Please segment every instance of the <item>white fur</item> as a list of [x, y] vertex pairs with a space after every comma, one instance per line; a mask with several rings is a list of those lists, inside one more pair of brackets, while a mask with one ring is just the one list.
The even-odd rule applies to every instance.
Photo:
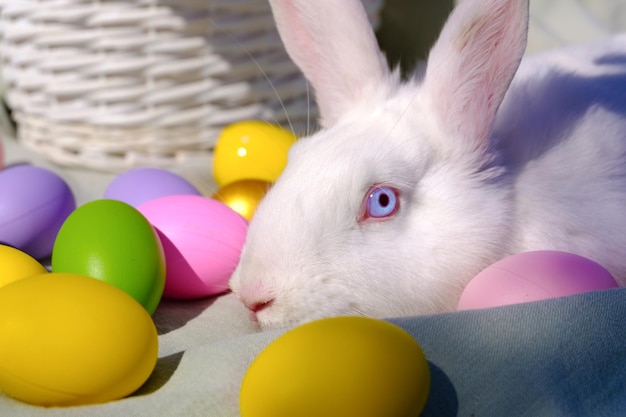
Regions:
[[[583, 48], [555, 52], [524, 61], [511, 84], [526, 46], [528, 0], [465, 0], [455, 9], [432, 50], [424, 74], [402, 84], [396, 74], [387, 71], [359, 0], [271, 0], [277, 23], [288, 52], [314, 86], [325, 129], [293, 145], [286, 170], [259, 207], [250, 226], [240, 263], [231, 280], [231, 288], [252, 311], [263, 328], [291, 325], [322, 317], [343, 314], [358, 314], [379, 317], [422, 314], [453, 310], [465, 285], [478, 272], [508, 254], [537, 249], [560, 249], [592, 258], [609, 269], [622, 285], [626, 280], [626, 35]], [[400, 190], [400, 211], [384, 221], [359, 220], [365, 196], [372, 184], [390, 185]]]

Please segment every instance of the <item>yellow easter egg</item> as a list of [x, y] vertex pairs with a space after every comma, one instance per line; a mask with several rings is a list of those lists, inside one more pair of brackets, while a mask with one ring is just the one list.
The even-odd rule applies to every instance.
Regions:
[[65, 273], [50, 273], [22, 279], [0, 288], [0, 389], [8, 395], [25, 402], [45, 406], [64, 406], [106, 402], [127, 396], [139, 388], [147, 379], [156, 365], [158, 342], [156, 327], [147, 311], [129, 295], [110, 284], [84, 276]]
[[43, 265], [29, 255], [22, 251], [7, 245], [0, 245], [0, 288], [10, 283], [30, 276], [42, 274], [47, 272]]
[[259, 121], [245, 121], [230, 125], [223, 129], [217, 141], [214, 153], [213, 171], [216, 182], [221, 186], [243, 179], [257, 179], [272, 183], [276, 181], [286, 165], [288, 150], [296, 140], [296, 136], [291, 132], [279, 126]]
[[268, 191], [272, 184], [268, 182], [259, 180], [240, 180], [221, 187], [218, 191], [213, 194], [212, 198], [217, 200], [225, 204], [245, 218], [250, 221], [258, 205]]
[[423, 410], [429, 393], [430, 375], [427, 361], [420, 347], [413, 337], [397, 326], [380, 320], [358, 317], [336, 317], [308, 323], [289, 331], [278, 338], [257, 356], [246, 372], [240, 390], [240, 411], [242, 417], [343, 417], [348, 416], [371, 417], [417, 417]]

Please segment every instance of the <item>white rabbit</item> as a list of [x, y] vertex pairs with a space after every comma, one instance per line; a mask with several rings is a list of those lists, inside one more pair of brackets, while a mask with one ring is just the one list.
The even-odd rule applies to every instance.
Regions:
[[261, 204], [250, 225], [248, 238], [230, 285], [263, 328], [293, 325], [322, 317], [347, 314], [380, 317], [425, 314], [454, 310], [464, 286], [481, 270], [507, 255], [528, 250], [555, 249], [584, 255], [604, 265], [622, 285], [626, 282], [626, 36], [582, 48], [553, 52], [524, 61], [518, 71], [527, 38], [528, 0], [464, 0], [451, 14], [429, 56], [426, 68], [404, 83], [396, 72], [389, 72], [359, 0], [270, 0], [282, 39], [290, 55], [314, 87], [323, 129], [293, 145], [287, 168]]

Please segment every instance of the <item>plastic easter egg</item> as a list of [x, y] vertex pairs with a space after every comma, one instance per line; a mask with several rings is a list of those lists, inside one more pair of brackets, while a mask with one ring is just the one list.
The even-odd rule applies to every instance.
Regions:
[[46, 273], [47, 271], [43, 265], [29, 255], [24, 252], [12, 247], [4, 245], [0, 245], [0, 288], [10, 283], [27, 277]]
[[294, 134], [278, 126], [258, 121], [246, 121], [230, 125], [223, 129], [217, 141], [214, 153], [214, 163], [213, 170], [215, 179], [218, 185], [222, 186], [242, 179], [257, 179], [272, 183], [276, 181], [286, 165], [288, 150], [297, 139]]
[[374, 417], [418, 416], [424, 408], [430, 388], [430, 375], [427, 361], [418, 343], [402, 329], [388, 322], [360, 317], [335, 317], [305, 324], [289, 331], [278, 338], [257, 356], [246, 372], [240, 390], [240, 413], [242, 417], [343, 417], [347, 416]]
[[146, 308], [149, 313], [154, 312], [162, 296], [165, 278], [164, 256], [159, 239], [151, 225], [138, 210], [123, 202], [103, 199], [90, 202], [76, 209], [68, 218], [59, 232], [52, 254], [52, 271], [73, 273], [87, 276], [104, 281], [126, 292]]
[[158, 346], [157, 331], [151, 318], [144, 308], [124, 292], [108, 284], [84, 276], [51, 273], [19, 280], [0, 289], [0, 386], [0, 390], [21, 401], [44, 406], [61, 406], [97, 403], [118, 399], [133, 393], [147, 380], [156, 365]]
[[521, 253], [506, 258], [495, 263], [475, 276], [465, 288], [460, 298], [457, 309], [462, 310], [485, 308], [535, 301], [569, 295], [588, 291], [615, 288], [619, 285], [606, 269], [592, 260], [570, 253], [546, 250]]
[[138, 208], [157, 230], [164, 250], [167, 269], [164, 296], [183, 299], [200, 298], [224, 292], [228, 289], [228, 281], [239, 260], [241, 250], [244, 243], [247, 230], [247, 221], [227, 206], [217, 201], [205, 197], [186, 195], [164, 197], [144, 203]]
[[155, 168], [136, 168], [125, 172], [116, 177], [108, 186], [104, 194], [104, 198], [119, 200], [127, 203], [135, 207], [153, 199], [170, 195], [199, 195], [201, 194], [192, 184], [182, 177], [172, 172], [166, 170]]
[[268, 191], [272, 184], [264, 181], [256, 180], [241, 180], [225, 185], [213, 194], [212, 198], [225, 204], [248, 220], [250, 221], [258, 205]]
[[0, 171], [0, 242], [18, 248], [39, 259], [45, 258], [50, 255], [57, 234], [63, 222], [76, 206], [75, 198], [66, 182], [56, 174], [46, 169], [29, 165], [16, 165]]

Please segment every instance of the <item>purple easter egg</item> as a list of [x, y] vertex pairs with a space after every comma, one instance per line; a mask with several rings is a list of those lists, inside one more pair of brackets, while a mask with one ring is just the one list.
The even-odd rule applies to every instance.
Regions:
[[16, 165], [0, 171], [0, 242], [17, 248], [38, 259], [46, 258], [51, 254], [53, 245], [59, 230], [64, 221], [76, 207], [74, 195], [65, 181], [52, 171], [31, 165]]
[[104, 198], [122, 201], [132, 206], [137, 207], [146, 202], [162, 197], [174, 195], [202, 195], [190, 182], [175, 173], [166, 170], [155, 168], [136, 168], [125, 172], [116, 177], [109, 185], [105, 191]]

